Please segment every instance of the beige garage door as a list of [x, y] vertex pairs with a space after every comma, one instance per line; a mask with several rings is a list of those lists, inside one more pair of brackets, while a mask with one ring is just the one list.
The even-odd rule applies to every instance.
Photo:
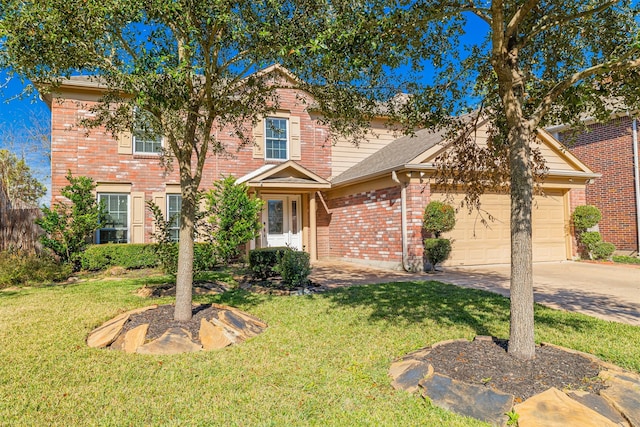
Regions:
[[[474, 265], [510, 263], [510, 204], [508, 195], [486, 194], [481, 199], [481, 211], [469, 214], [466, 208], [460, 208], [457, 214], [457, 221], [455, 229], [443, 236], [454, 239], [450, 258], [444, 265]], [[534, 262], [543, 261], [557, 261], [567, 259], [566, 252], [566, 225], [563, 193], [559, 191], [546, 191], [546, 197], [535, 197], [533, 217], [533, 254]], [[458, 206], [464, 195], [455, 195], [452, 204]], [[440, 193], [433, 193], [433, 200], [445, 200], [445, 196]], [[489, 221], [490, 215], [494, 217], [494, 221]], [[487, 221], [487, 225], [482, 223], [483, 218]]]

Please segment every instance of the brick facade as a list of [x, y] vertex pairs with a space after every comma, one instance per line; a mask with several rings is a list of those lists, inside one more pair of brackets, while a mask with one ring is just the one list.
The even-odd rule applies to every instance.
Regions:
[[589, 126], [589, 132], [579, 135], [574, 144], [570, 146], [573, 153], [595, 172], [603, 174], [601, 178], [597, 179], [595, 183], [587, 186], [585, 203], [597, 206], [602, 211], [602, 219], [599, 224], [600, 232], [604, 240], [615, 244], [618, 250], [627, 251], [638, 251], [636, 202], [634, 188], [634, 175], [633, 152], [632, 118], [627, 117], [621, 117], [613, 120], [606, 124], [596, 124]]
[[[89, 176], [98, 184], [130, 184], [130, 193], [144, 193], [145, 200], [152, 200], [153, 193], [166, 193], [167, 184], [179, 184], [178, 168], [174, 161], [173, 171], [168, 172], [161, 166], [158, 155], [148, 154], [119, 154], [117, 140], [102, 127], [90, 130], [78, 127], [79, 121], [91, 117], [92, 101], [78, 101], [68, 94], [61, 100], [55, 99], [51, 102], [52, 118], [51, 145], [52, 203], [61, 198], [60, 189], [68, 184], [65, 178], [68, 170], [75, 176]], [[323, 178], [328, 179], [331, 173], [331, 145], [326, 142], [327, 130], [309, 116], [305, 104], [296, 99], [296, 91], [283, 89], [279, 91], [280, 108], [292, 117], [300, 117], [300, 143], [301, 159], [297, 163]], [[219, 130], [213, 133], [226, 148], [225, 155], [212, 155], [207, 159], [203, 172], [201, 188], [207, 189], [212, 187], [212, 183], [223, 175], [243, 176], [270, 162], [262, 158], [255, 158], [252, 146], [239, 147], [240, 141], [233, 137], [231, 131]], [[145, 241], [149, 241], [152, 230], [152, 218], [150, 212], [145, 211], [144, 230]], [[251, 135], [252, 129], [248, 123], [246, 135]], [[309, 212], [303, 212], [308, 221]]]
[[330, 258], [355, 259], [367, 262], [380, 262], [380, 265], [391, 266], [402, 266], [401, 198], [400, 186], [352, 194], [326, 201], [331, 212], [329, 226], [329, 243], [328, 254]]

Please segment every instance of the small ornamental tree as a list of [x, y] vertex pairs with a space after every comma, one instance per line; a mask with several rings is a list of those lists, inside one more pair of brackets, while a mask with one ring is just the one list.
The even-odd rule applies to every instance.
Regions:
[[35, 221], [46, 233], [40, 238], [43, 246], [50, 249], [59, 257], [62, 262], [71, 264], [74, 270], [78, 270], [80, 266], [80, 257], [81, 253], [91, 241], [94, 233], [101, 227], [104, 216], [103, 208], [97, 202], [94, 192], [96, 186], [92, 179], [84, 176], [73, 177], [69, 170], [66, 178], [70, 184], [61, 189], [61, 194], [68, 199], [70, 203], [60, 201], [53, 204], [52, 208], [42, 207], [43, 217]]
[[209, 216], [207, 220], [212, 229], [212, 235], [217, 256], [223, 262], [228, 263], [240, 255], [240, 246], [257, 237], [262, 226], [259, 220], [259, 216], [263, 205], [263, 201], [249, 196], [246, 184], [236, 184], [234, 177], [228, 176], [214, 183], [214, 187], [205, 194], [206, 205]]
[[429, 203], [425, 209], [423, 220], [423, 226], [426, 232], [435, 237], [425, 239], [424, 246], [425, 256], [431, 266], [431, 272], [435, 271], [435, 265], [442, 262], [449, 258], [451, 250], [451, 241], [440, 237], [443, 232], [451, 231], [454, 228], [456, 221], [454, 208], [450, 205], [439, 201], [433, 201]]
[[590, 205], [583, 205], [575, 208], [572, 214], [572, 220], [576, 231], [577, 239], [580, 243], [584, 254], [590, 259], [607, 259], [611, 257], [615, 250], [615, 246], [611, 243], [603, 241], [601, 235], [598, 231], [586, 231], [597, 225], [601, 218], [601, 212], [597, 207]]

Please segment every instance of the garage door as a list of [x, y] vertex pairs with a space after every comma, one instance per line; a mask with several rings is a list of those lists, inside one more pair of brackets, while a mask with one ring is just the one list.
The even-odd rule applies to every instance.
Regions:
[[[457, 221], [455, 229], [443, 236], [453, 239], [452, 252], [450, 258], [444, 265], [476, 265], [510, 263], [510, 201], [508, 195], [486, 194], [481, 197], [481, 211], [469, 214], [466, 208], [460, 208], [457, 214]], [[534, 262], [545, 261], [557, 261], [566, 259], [566, 225], [563, 193], [559, 191], [547, 191], [546, 197], [538, 196], [534, 198], [533, 227], [533, 256]], [[461, 194], [454, 195], [453, 205], [458, 206], [463, 198]], [[445, 196], [440, 193], [433, 193], [433, 200], [445, 200]], [[490, 216], [494, 217], [493, 221], [488, 220]]]

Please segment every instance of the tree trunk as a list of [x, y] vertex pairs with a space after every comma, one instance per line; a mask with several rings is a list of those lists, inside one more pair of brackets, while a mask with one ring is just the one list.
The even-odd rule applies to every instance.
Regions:
[[195, 225], [194, 221], [196, 210], [196, 199], [188, 190], [183, 192], [180, 222], [178, 264], [176, 282], [176, 300], [174, 314], [174, 320], [181, 321], [189, 321], [192, 317], [192, 294], [193, 272], [194, 248], [194, 231]]
[[510, 153], [511, 181], [511, 270], [510, 299], [510, 334], [508, 350], [509, 354], [519, 359], [527, 360], [535, 358], [534, 323], [534, 308], [532, 262], [532, 213], [533, 191], [533, 177], [529, 159], [530, 155], [530, 133], [523, 129], [513, 129], [509, 136], [511, 148]]

